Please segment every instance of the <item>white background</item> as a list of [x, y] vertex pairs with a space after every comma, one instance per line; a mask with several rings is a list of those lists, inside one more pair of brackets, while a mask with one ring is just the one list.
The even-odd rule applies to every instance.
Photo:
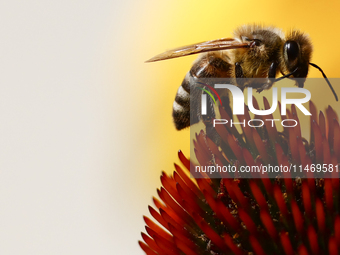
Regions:
[[[147, 206], [151, 201], [151, 195], [155, 193], [156, 185], [145, 188], [145, 198], [141, 201], [139, 188], [145, 187], [141, 169], [146, 168], [138, 153], [138, 139], [143, 134], [132, 126], [128, 117], [133, 111], [127, 103], [139, 97], [129, 82], [129, 75], [140, 75], [129, 71], [129, 63], [137, 62], [142, 65], [146, 57], [134, 56], [133, 44], [129, 22], [141, 17], [133, 17], [134, 13], [140, 11], [135, 1], [93, 1], [89, 0], [75, 1], [37, 1], [1, 1], [0, 6], [0, 254], [143, 254], [137, 243], [143, 228], [142, 215], [147, 213]], [[129, 51], [121, 45], [131, 45]], [[136, 116], [139, 121], [144, 116]], [[158, 172], [154, 179], [159, 178]]]

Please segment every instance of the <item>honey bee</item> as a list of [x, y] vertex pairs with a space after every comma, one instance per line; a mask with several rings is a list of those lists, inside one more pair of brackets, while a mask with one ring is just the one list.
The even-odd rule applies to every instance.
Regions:
[[[235, 85], [242, 89], [250, 86], [257, 89], [257, 92], [271, 88], [273, 83], [284, 78], [302, 78], [296, 80], [297, 87], [303, 87], [308, 74], [309, 66], [319, 69], [333, 93], [338, 102], [337, 96], [326, 76], [320, 67], [310, 62], [312, 51], [312, 45], [308, 36], [304, 33], [296, 30], [290, 32], [285, 35], [280, 29], [273, 27], [265, 27], [258, 25], [245, 25], [238, 28], [234, 31], [234, 38], [225, 38], [204, 42], [182, 47], [167, 51], [152, 58], [145, 62], [152, 62], [185, 56], [199, 53], [203, 53], [194, 63], [191, 69], [187, 74], [177, 92], [173, 105], [173, 118], [177, 130], [180, 130], [198, 122], [203, 118], [200, 113], [200, 107], [197, 106], [190, 111], [190, 99], [193, 89], [197, 87], [195, 80], [202, 78], [264, 78], [265, 82], [257, 84], [244, 82], [247, 79], [235, 79]], [[279, 78], [275, 78], [279, 73], [283, 75]], [[228, 101], [228, 95], [223, 98]], [[190, 113], [192, 117], [190, 124]]]

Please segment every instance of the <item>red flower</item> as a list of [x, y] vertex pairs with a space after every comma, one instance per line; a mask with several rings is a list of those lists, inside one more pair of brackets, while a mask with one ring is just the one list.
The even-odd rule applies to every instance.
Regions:
[[[143, 242], [138, 242], [146, 254], [155, 255], [238, 254], [283, 254], [287, 255], [300, 254], [340, 254], [340, 205], [338, 172], [334, 171], [323, 176], [328, 178], [317, 178], [316, 172], [308, 171], [299, 178], [290, 178], [289, 172], [272, 180], [263, 175], [256, 178], [228, 178], [222, 174], [217, 178], [202, 178], [190, 179], [188, 175], [192, 163], [179, 151], [179, 157], [185, 168], [175, 165], [173, 176], [161, 175], [162, 188], [157, 192], [161, 200], [154, 198], [155, 209], [149, 206], [150, 213], [154, 218], [154, 222], [145, 216], [147, 234], [142, 233]], [[337, 166], [340, 159], [340, 129], [337, 115], [330, 106], [326, 111], [327, 120], [321, 111], [317, 117], [315, 106], [311, 102], [311, 137], [309, 142], [301, 137], [300, 124], [293, 128], [287, 128], [282, 132], [278, 132], [275, 127], [267, 124], [260, 128], [243, 127], [242, 135], [236, 129], [219, 125], [216, 129], [222, 139], [221, 149], [201, 132], [194, 143], [197, 160], [201, 165], [224, 164], [253, 166], [263, 164], [300, 165], [304, 168], [313, 164], [324, 164]], [[287, 118], [298, 120], [295, 108], [287, 112]], [[228, 119], [227, 113], [220, 108], [222, 118]], [[268, 101], [264, 99], [265, 109], [269, 108]], [[249, 114], [239, 118], [244, 118], [249, 121]]]

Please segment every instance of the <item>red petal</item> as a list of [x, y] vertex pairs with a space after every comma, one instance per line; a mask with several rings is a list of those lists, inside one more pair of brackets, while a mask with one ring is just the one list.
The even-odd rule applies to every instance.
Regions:
[[325, 214], [323, 206], [321, 200], [318, 198], [316, 201], [316, 213], [318, 226], [318, 230], [322, 233], [326, 232], [325, 231], [325, 223], [326, 219], [325, 218]]
[[298, 206], [294, 200], [291, 203], [291, 208], [293, 216], [296, 229], [299, 233], [301, 235], [303, 231], [303, 218], [301, 213], [298, 207]]
[[257, 229], [255, 224], [252, 219], [243, 209], [239, 209], [238, 211], [240, 219], [241, 219], [246, 226], [248, 230], [251, 234], [256, 235], [257, 233]]
[[254, 236], [250, 236], [249, 239], [250, 242], [256, 255], [266, 255], [263, 249], [258, 241]]
[[334, 237], [330, 237], [328, 244], [329, 255], [336, 255], [340, 254], [338, 252], [337, 244], [336, 241]]
[[189, 255], [197, 255], [197, 253], [193, 251], [189, 246], [188, 248], [188, 242], [185, 242], [185, 240], [181, 240], [180, 238], [174, 238], [176, 245], [184, 254]]
[[270, 215], [267, 211], [262, 210], [261, 212], [260, 210], [260, 217], [262, 222], [270, 236], [275, 240], [277, 237], [277, 232], [273, 222]]
[[303, 245], [299, 246], [298, 251], [299, 249], [299, 255], [309, 255], [307, 248], [302, 244]]
[[274, 197], [279, 208], [284, 217], [287, 217], [288, 215], [287, 207], [284, 200], [283, 195], [279, 186], [277, 185], [275, 185], [273, 190], [274, 194]]
[[286, 254], [287, 255], [294, 255], [294, 253], [293, 248], [289, 239], [288, 233], [282, 232], [281, 233], [280, 237], [282, 246]]
[[[144, 243], [140, 241], [139, 240], [139, 244], [140, 246], [147, 255], [158, 255], [158, 254], [154, 252], [151, 248]], [[158, 253], [164, 255], [164, 253], [162, 254], [163, 253]]]
[[302, 193], [303, 203], [306, 214], [310, 217], [312, 216], [312, 210], [311, 197], [309, 188], [307, 182], [303, 181], [302, 184]]
[[255, 182], [251, 181], [250, 181], [249, 185], [250, 185], [251, 190], [254, 196], [254, 197], [262, 210], [268, 210], [268, 207], [267, 202], [262, 192]]
[[240, 255], [244, 254], [243, 251], [234, 244], [232, 239], [229, 235], [225, 235], [224, 238], [224, 240], [227, 245], [230, 249], [235, 255]]
[[[152, 238], [151, 238], [147, 235], [143, 233], [142, 232], [142, 237], [146, 244], [149, 246], [148, 249], [152, 249], [153, 250], [152, 252], [156, 251], [157, 253], [161, 254], [165, 254], [165, 252], [160, 248], [158, 246]], [[143, 248], [143, 247], [141, 248], [145, 251]]]
[[318, 237], [316, 232], [312, 226], [309, 226], [307, 231], [307, 235], [309, 240], [309, 243], [313, 254], [317, 255], [320, 254], [319, 249], [318, 241]]
[[189, 171], [190, 169], [190, 162], [184, 155], [180, 149], [178, 152], [178, 156], [180, 160]]

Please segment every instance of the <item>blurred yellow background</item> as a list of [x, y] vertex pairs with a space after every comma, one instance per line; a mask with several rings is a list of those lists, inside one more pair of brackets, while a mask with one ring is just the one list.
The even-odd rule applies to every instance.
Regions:
[[[171, 173], [179, 149], [189, 156], [189, 129], [179, 132], [175, 130], [171, 115], [173, 102], [178, 88], [196, 56], [192, 56], [154, 63], [143, 63], [149, 58], [168, 49], [198, 42], [231, 36], [233, 29], [242, 24], [257, 23], [276, 26], [286, 31], [292, 28], [297, 28], [310, 34], [314, 47], [313, 62], [321, 66], [329, 77], [339, 77], [338, 66], [340, 55], [338, 48], [339, 36], [339, 1], [252, 1], [248, 0], [228, 1], [175, 0], [169, 1], [146, 0], [106, 1], [83, 0], [59, 1], [30, 0], [26, 1], [4, 1], [0, 5], [0, 57], [0, 119], [0, 205], [0, 254], [143, 254], [137, 242], [144, 227], [142, 215], [148, 215], [148, 207], [160, 184], [161, 170]], [[318, 97], [314, 99], [325, 105], [334, 100], [325, 84], [317, 93]], [[311, 70], [310, 77], [322, 77], [318, 70]], [[340, 88], [335, 89], [340, 95]]]

